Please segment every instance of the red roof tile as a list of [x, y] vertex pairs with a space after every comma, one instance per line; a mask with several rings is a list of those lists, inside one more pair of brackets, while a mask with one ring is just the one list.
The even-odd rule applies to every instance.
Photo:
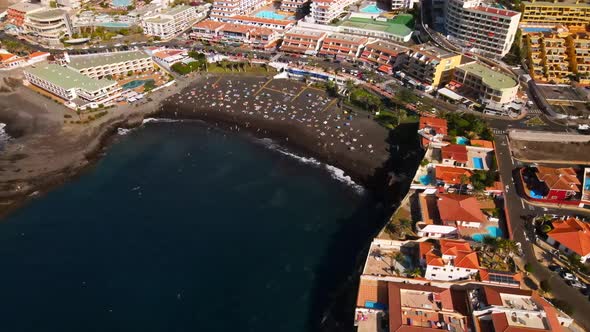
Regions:
[[468, 221], [469, 222], [480, 222], [482, 223], [488, 220], [481, 210], [479, 203], [475, 197], [466, 195], [450, 194], [437, 194], [438, 199], [437, 204], [442, 222]]
[[[462, 184], [470, 184], [470, 177], [474, 174], [470, 170], [462, 168], [456, 167], [440, 166], [435, 167], [435, 176], [437, 180], [440, 180], [447, 184], [455, 184], [453, 185]], [[465, 182], [462, 183], [462, 178], [463, 174], [466, 177]]]
[[590, 224], [584, 222], [576, 218], [570, 218], [565, 220], [559, 220], [553, 221], [553, 225], [554, 229], [547, 233], [549, 236], [581, 256], [585, 256], [590, 254]]
[[457, 161], [462, 163], [466, 163], [468, 161], [467, 154], [467, 149], [465, 145], [455, 144], [450, 144], [441, 148], [442, 156], [443, 159], [448, 159]]
[[580, 188], [577, 186], [582, 184], [578, 179], [575, 170], [572, 168], [554, 168], [541, 166], [537, 166], [537, 178], [545, 183], [550, 190], [563, 190], [579, 192]]

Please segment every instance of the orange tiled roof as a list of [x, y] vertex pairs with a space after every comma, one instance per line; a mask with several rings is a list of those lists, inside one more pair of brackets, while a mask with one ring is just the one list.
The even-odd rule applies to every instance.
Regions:
[[438, 199], [437, 204], [442, 222], [466, 221], [471, 222], [486, 222], [487, 218], [480, 209], [480, 205], [475, 197], [466, 195], [450, 194], [437, 194]]
[[584, 222], [574, 217], [563, 220], [552, 221], [554, 229], [547, 233], [548, 235], [571, 250], [577, 253], [578, 255], [583, 256], [590, 254], [590, 224]]
[[467, 154], [467, 150], [465, 145], [455, 144], [450, 144], [441, 148], [442, 156], [443, 159], [449, 159], [457, 161], [462, 163], [466, 163], [468, 160]]
[[494, 147], [493, 142], [486, 140], [470, 140], [470, 145], [473, 146], [478, 146], [480, 147], [494, 149]]
[[456, 167], [440, 166], [435, 167], [435, 175], [436, 179], [440, 180], [447, 184], [461, 184], [462, 175], [466, 176], [466, 180], [463, 184], [470, 184], [470, 177], [474, 174], [470, 170], [462, 168]]
[[579, 192], [580, 188], [577, 186], [582, 184], [578, 179], [576, 173], [573, 168], [554, 168], [542, 166], [537, 166], [537, 178], [545, 183], [550, 190], [565, 190]]
[[8, 60], [16, 56], [16, 55], [8, 53], [0, 53], [0, 62], [3, 62]]
[[472, 250], [468, 242], [461, 240], [454, 240], [440, 239], [441, 253], [444, 255], [455, 256], [453, 265], [457, 267], [467, 268], [472, 269], [479, 269], [479, 265], [477, 253]]
[[366, 279], [361, 279], [360, 281], [358, 293], [357, 298], [357, 307], [364, 307], [367, 300], [368, 301], [378, 302], [386, 305], [388, 301], [387, 286], [387, 282], [378, 280]]
[[425, 259], [427, 265], [438, 266], [444, 266], [444, 262], [441, 257], [434, 252], [435, 248], [434, 244], [430, 242], [425, 241], [419, 243], [419, 247], [420, 257]]
[[162, 59], [168, 57], [176, 55], [181, 54], [185, 51], [182, 50], [163, 50], [165, 51], [160, 51], [155, 53], [154, 56]]
[[447, 122], [445, 119], [438, 118], [420, 117], [419, 122], [419, 129], [424, 129], [425, 127], [429, 127], [433, 128], [436, 132], [438, 134], [440, 134], [447, 135], [448, 131], [448, 127]]
[[211, 30], [215, 30], [225, 25], [225, 23], [212, 20], [208, 19], [209, 20], [204, 20], [199, 22], [194, 25], [193, 26], [193, 27], [203, 29]]
[[28, 55], [29, 58], [39, 57], [42, 56], [47, 56], [51, 54], [47, 52], [43, 52], [37, 51], [35, 52], [34, 52]]

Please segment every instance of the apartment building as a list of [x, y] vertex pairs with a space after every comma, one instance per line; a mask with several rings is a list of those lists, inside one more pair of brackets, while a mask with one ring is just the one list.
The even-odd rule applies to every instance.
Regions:
[[66, 65], [73, 70], [94, 79], [100, 79], [112, 75], [125, 75], [130, 71], [144, 71], [153, 68], [154, 64], [151, 57], [143, 51], [128, 51], [126, 52], [120, 52], [96, 54], [71, 56], [66, 56]]
[[569, 57], [567, 43], [569, 32], [549, 32], [529, 33], [524, 36], [524, 42], [526, 47], [530, 74], [533, 79], [546, 83], [559, 84], [570, 83], [570, 70]]
[[486, 104], [491, 107], [501, 107], [515, 100], [518, 89], [518, 82], [509, 75], [496, 71], [476, 62], [461, 65], [456, 67], [454, 71], [454, 80], [470, 90], [476, 94], [479, 102]]
[[448, 0], [445, 9], [445, 27], [448, 35], [462, 43], [462, 46], [489, 57], [500, 58], [508, 53], [514, 40], [518, 28], [518, 24], [521, 16], [519, 12], [490, 7], [484, 4], [482, 0]]
[[321, 55], [339, 58], [354, 59], [359, 56], [362, 48], [368, 42], [368, 38], [336, 33], [331, 33], [323, 41], [319, 53]]
[[339, 32], [364, 36], [374, 38], [378, 38], [386, 41], [397, 42], [409, 42], [413, 33], [414, 20], [411, 14], [400, 14], [391, 19], [384, 17], [368, 17], [364, 14], [353, 13], [338, 23], [338, 28]]
[[256, 27], [248, 25], [228, 23], [210, 20], [204, 20], [193, 26], [193, 31], [191, 34], [191, 39], [202, 40], [207, 40], [212, 42], [229, 43], [236, 43], [244, 46], [248, 46], [257, 49], [268, 49], [276, 45], [282, 35], [277, 31], [267, 28]]
[[398, 62], [399, 56], [405, 54], [408, 50], [406, 47], [382, 41], [375, 41], [366, 45], [361, 53], [360, 60], [367, 64], [375, 67], [382, 68], [381, 66], [385, 66], [391, 70], [394, 68], [399, 66]]
[[28, 12], [25, 17], [24, 26], [26, 33], [33, 37], [39, 42], [44, 44], [53, 45], [61, 44], [60, 39], [64, 37], [72, 34], [72, 25], [69, 17], [66, 11], [61, 9], [44, 9]]
[[308, 5], [310, 1], [308, 0], [282, 0], [281, 3], [280, 10], [286, 12], [297, 13], [301, 13], [304, 8]]
[[236, 16], [228, 17], [217, 19], [217, 21], [235, 24], [246, 25], [254, 27], [274, 29], [274, 30], [283, 31], [287, 30], [291, 28], [295, 25], [296, 21], [292, 20], [274, 19], [270, 19], [251, 16], [237, 15]]
[[205, 2], [204, 4], [197, 6], [180, 5], [160, 12], [154, 15], [144, 18], [142, 22], [143, 33], [150, 36], [155, 36], [165, 40], [170, 39], [189, 28], [196, 22], [205, 18], [211, 5]]
[[318, 52], [323, 41], [327, 34], [326, 32], [296, 27], [285, 33], [281, 47], [281, 51], [285, 52], [310, 55], [314, 55]]
[[311, 11], [309, 15], [308, 14], [309, 20], [313, 23], [324, 24], [328, 24], [332, 22], [337, 18], [341, 16], [344, 12], [346, 7], [349, 6], [355, 2], [354, 0], [313, 0], [311, 4]]
[[221, 19], [238, 15], [246, 15], [251, 13], [251, 12], [268, 4], [270, 2], [267, 0], [215, 0], [213, 4], [210, 15], [210, 18], [214, 20], [221, 20]]
[[14, 25], [18, 27], [23, 27], [25, 22], [25, 18], [27, 14], [44, 9], [40, 4], [28, 2], [21, 2], [12, 5], [8, 7], [7, 12], [7, 22]]
[[590, 24], [590, 1], [586, 0], [564, 0], [542, 1], [533, 0], [531, 1], [523, 1], [521, 5], [522, 16], [521, 23], [541, 23], [562, 24], [569, 27], [573, 27], [584, 28]]
[[580, 84], [590, 85], [590, 33], [586, 32], [580, 32], [578, 33], [574, 33], [569, 36], [567, 40], [568, 54], [570, 62], [570, 67], [572, 72], [576, 77]]
[[400, 65], [404, 73], [419, 81], [421, 85], [426, 90], [443, 86], [453, 78], [453, 70], [461, 63], [461, 55], [450, 52], [432, 45], [418, 45], [409, 48], [400, 61]]
[[69, 105], [73, 107], [83, 107], [90, 104], [98, 105], [111, 101], [120, 95], [121, 89], [117, 82], [112, 80], [91, 78], [72, 69], [54, 64], [49, 64], [45, 63], [32, 68], [28, 68], [24, 70], [25, 84], [30, 84], [39, 88], [64, 100]]

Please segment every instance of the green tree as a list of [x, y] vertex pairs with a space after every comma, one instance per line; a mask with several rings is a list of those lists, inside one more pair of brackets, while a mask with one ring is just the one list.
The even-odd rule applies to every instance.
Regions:
[[397, 91], [396, 96], [397, 99], [405, 103], [414, 103], [418, 101], [418, 98], [415, 93], [411, 90], [407, 88], [401, 88], [401, 89]]

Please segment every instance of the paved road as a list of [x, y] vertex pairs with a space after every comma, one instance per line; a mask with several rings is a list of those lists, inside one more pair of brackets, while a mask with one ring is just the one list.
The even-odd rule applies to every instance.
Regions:
[[533, 239], [533, 234], [527, 229], [525, 217], [526, 215], [563, 214], [563, 212], [555, 209], [545, 209], [527, 204], [519, 197], [513, 181], [513, 169], [520, 166], [517, 161], [515, 161], [511, 158], [506, 135], [495, 135], [495, 139], [498, 164], [502, 182], [509, 187], [505, 194], [507, 216], [511, 225], [513, 241], [514, 240], [520, 243], [524, 255], [523, 259], [532, 265], [534, 276], [539, 280], [548, 280], [552, 290], [552, 294], [561, 300], [567, 302], [574, 310], [572, 317], [589, 332], [590, 330], [590, 301], [588, 297], [583, 295], [577, 290], [567, 285], [562, 278], [548, 269], [537, 261], [533, 251], [532, 243], [527, 239]]

